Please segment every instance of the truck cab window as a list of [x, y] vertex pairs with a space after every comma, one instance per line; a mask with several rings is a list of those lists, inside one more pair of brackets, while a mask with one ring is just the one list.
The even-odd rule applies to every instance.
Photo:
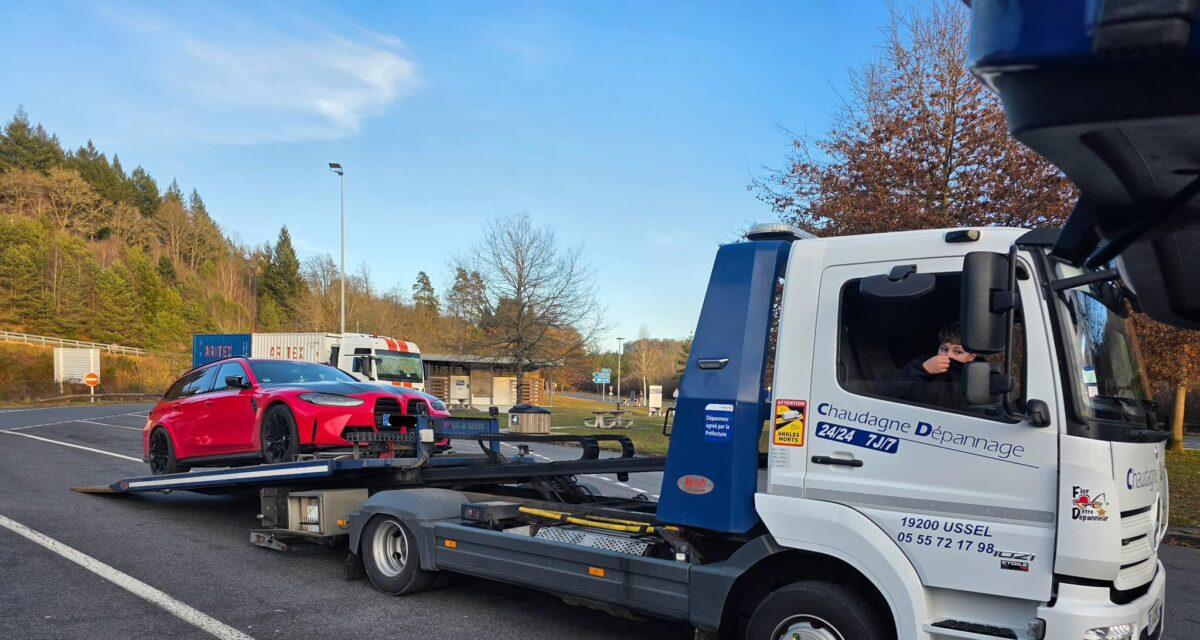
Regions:
[[[837, 378], [843, 388], [854, 393], [954, 411], [996, 415], [998, 407], [967, 406], [962, 386], [962, 370], [967, 363], [983, 358], [964, 349], [958, 323], [960, 297], [961, 273], [936, 274], [936, 285], [932, 291], [914, 300], [898, 300], [878, 298], [861, 293], [858, 279], [848, 281], [842, 288], [840, 299]], [[1014, 354], [1014, 371], [1020, 371], [1023, 359], [1018, 348]], [[1023, 345], [1021, 326], [1015, 326], [1014, 341]], [[1004, 360], [1000, 355], [987, 358], [998, 368]]]

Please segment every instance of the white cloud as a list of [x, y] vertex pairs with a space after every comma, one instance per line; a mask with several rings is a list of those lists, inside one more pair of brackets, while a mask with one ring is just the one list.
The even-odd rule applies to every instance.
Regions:
[[340, 138], [358, 131], [366, 119], [382, 113], [420, 86], [419, 73], [399, 38], [344, 24], [341, 32], [294, 15], [257, 15], [254, 19], [242, 14], [194, 16], [140, 15], [135, 19], [110, 11], [107, 16], [143, 42], [137, 44], [157, 56], [153, 80], [161, 86], [147, 92], [155, 104], [142, 106], [149, 112], [148, 124], [208, 141], [230, 143], [283, 142]]

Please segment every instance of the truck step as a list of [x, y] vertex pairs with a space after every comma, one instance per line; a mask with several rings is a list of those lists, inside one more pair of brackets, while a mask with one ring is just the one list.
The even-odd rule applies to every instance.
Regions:
[[1019, 636], [1013, 629], [981, 623], [950, 619], [944, 619], [926, 626], [926, 631], [954, 637], [978, 640], [996, 638], [1004, 638], [1014, 640], [1018, 640]]

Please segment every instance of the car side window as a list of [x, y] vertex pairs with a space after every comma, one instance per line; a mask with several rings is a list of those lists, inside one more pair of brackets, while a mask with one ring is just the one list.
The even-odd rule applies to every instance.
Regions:
[[[961, 272], [937, 273], [933, 290], [915, 299], [873, 297], [860, 289], [861, 280], [856, 279], [845, 282], [840, 295], [837, 380], [848, 392], [951, 411], [998, 417], [1000, 407], [968, 405], [963, 389], [963, 366], [985, 356], [968, 353], [963, 347], [958, 321]], [[1021, 314], [1017, 312], [1014, 329], [1014, 372], [1018, 372], [1018, 405], [1023, 400], [1024, 336]], [[1004, 356], [990, 356], [985, 359], [998, 369]]]
[[226, 383], [226, 378], [230, 376], [238, 376], [242, 377], [244, 381], [249, 379], [244, 368], [239, 362], [229, 362], [219, 366], [212, 391], [221, 391], [233, 388]]
[[198, 377], [184, 386], [181, 396], [187, 397], [205, 393], [210, 391], [216, 378], [217, 367], [209, 367], [198, 373]]
[[200, 374], [200, 372], [191, 372], [183, 376], [173, 384], [164, 396], [165, 399], [172, 400], [180, 398], [182, 395], [184, 387], [196, 379]]

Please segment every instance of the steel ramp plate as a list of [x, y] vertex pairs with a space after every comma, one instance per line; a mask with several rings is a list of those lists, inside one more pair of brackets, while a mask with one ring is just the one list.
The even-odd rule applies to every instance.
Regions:
[[116, 494], [121, 492], [109, 486], [90, 486], [86, 487], [76, 487], [71, 489], [72, 491], [87, 494]]

